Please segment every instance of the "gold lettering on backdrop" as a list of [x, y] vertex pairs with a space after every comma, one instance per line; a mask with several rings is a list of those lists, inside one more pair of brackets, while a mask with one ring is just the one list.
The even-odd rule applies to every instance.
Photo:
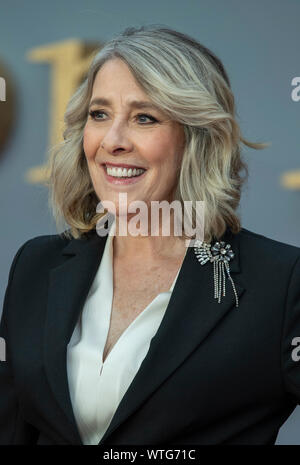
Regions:
[[291, 189], [300, 190], [300, 171], [298, 170], [294, 170], [296, 171], [292, 171], [284, 173], [281, 177], [281, 185], [286, 188], [289, 189]]
[[[100, 43], [92, 43], [88, 44], [76, 39], [70, 39], [34, 48], [28, 52], [27, 57], [30, 61], [37, 62], [45, 62], [50, 64], [51, 73], [50, 80], [50, 110], [49, 139], [48, 143], [50, 147], [61, 141], [64, 122], [63, 119], [67, 103], [74, 92], [82, 80], [95, 53], [100, 47]], [[283, 174], [280, 179], [280, 183], [284, 188], [300, 190], [300, 171], [295, 170]], [[47, 178], [47, 165], [46, 164], [31, 168], [26, 174], [27, 181], [31, 183], [43, 183]], [[0, 111], [0, 120], [1, 124], [0, 131], [0, 149], [8, 130], [2, 131], [6, 126], [2, 124], [3, 117]], [[11, 111], [6, 111], [6, 119], [10, 119]], [[0, 105], [4, 105], [1, 101]]]
[[[49, 125], [49, 146], [51, 147], [61, 141], [64, 124], [64, 115], [67, 104], [70, 98], [84, 78], [88, 68], [95, 53], [100, 47], [99, 43], [94, 43], [86, 44], [76, 39], [71, 39], [34, 48], [28, 52], [27, 57], [30, 61], [42, 63], [43, 62], [49, 63], [51, 72], [50, 79], [50, 91], [49, 100], [50, 104]], [[43, 183], [48, 177], [47, 164], [43, 165], [31, 168], [26, 174], [26, 179], [31, 183]]]

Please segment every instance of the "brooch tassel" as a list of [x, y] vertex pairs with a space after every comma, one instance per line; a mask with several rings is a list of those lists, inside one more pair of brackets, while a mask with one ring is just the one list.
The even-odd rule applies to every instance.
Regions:
[[217, 242], [212, 246], [210, 244], [203, 241], [196, 240], [194, 244], [194, 251], [199, 262], [202, 266], [209, 261], [213, 263], [214, 283], [214, 297], [221, 303], [221, 296], [226, 296], [226, 280], [225, 269], [232, 286], [236, 302], [236, 307], [239, 307], [238, 295], [233, 281], [230, 272], [229, 262], [234, 258], [234, 254], [231, 249], [231, 245], [227, 244], [223, 241]]

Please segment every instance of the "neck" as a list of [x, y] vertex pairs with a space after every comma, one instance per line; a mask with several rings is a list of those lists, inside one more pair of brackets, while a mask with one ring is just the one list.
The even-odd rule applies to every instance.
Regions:
[[115, 235], [113, 238], [114, 256], [115, 258], [124, 260], [133, 258], [138, 259], [152, 261], [162, 259], [177, 259], [182, 257], [186, 251], [185, 239], [181, 236], [176, 235], [174, 229], [174, 223], [173, 216], [170, 215], [170, 228], [167, 230], [162, 228], [161, 222], [159, 222], [157, 235], [151, 234], [151, 222], [148, 220], [149, 228], [138, 228], [139, 224], [137, 224], [137, 229], [140, 233], [136, 236], [131, 235], [130, 232], [129, 217], [126, 224], [127, 228], [124, 236], [119, 235], [119, 217], [116, 215], [115, 222]]

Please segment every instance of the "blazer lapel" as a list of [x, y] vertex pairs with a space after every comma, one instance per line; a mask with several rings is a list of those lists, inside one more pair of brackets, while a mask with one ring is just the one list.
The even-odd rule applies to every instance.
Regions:
[[[152, 340], [148, 352], [137, 373], [121, 401], [113, 417], [107, 430], [99, 444], [104, 444], [115, 430], [146, 401], [153, 391], [174, 371], [205, 338], [221, 319], [231, 310], [240, 311], [235, 306], [235, 297], [228, 278], [226, 285], [226, 294], [219, 305], [213, 295], [213, 270], [211, 262], [201, 266], [196, 257], [191, 246], [187, 252], [175, 285], [171, 298], [160, 326]], [[70, 443], [82, 444], [74, 415], [69, 391], [66, 361], [67, 347], [101, 260], [107, 236], [101, 237], [94, 231], [88, 235], [88, 240], [71, 240], [62, 253], [69, 258], [63, 263], [50, 271], [48, 303], [44, 337], [44, 359], [46, 374], [54, 396], [64, 415], [66, 423], [56, 423], [54, 428], [60, 428], [61, 433]], [[231, 234], [228, 228], [221, 240], [230, 243], [235, 254], [230, 266], [238, 296], [241, 297], [245, 289], [237, 276], [240, 271], [239, 236]]]
[[65, 257], [65, 262], [50, 271], [49, 280], [48, 302], [44, 336], [44, 361], [46, 374], [54, 396], [61, 409], [65, 413], [66, 423], [58, 422], [54, 425], [56, 429], [60, 428], [61, 435], [71, 443], [82, 444], [74, 415], [69, 391], [66, 361], [67, 347], [98, 268], [104, 249], [107, 236], [102, 239], [96, 234], [88, 234], [88, 239], [72, 239], [62, 252]]
[[[226, 281], [226, 295], [219, 304], [214, 297], [213, 270], [213, 265], [209, 262], [204, 265], [200, 265], [194, 252], [193, 247], [189, 247], [173, 290], [172, 295], [160, 326], [151, 341], [149, 350], [136, 375], [122, 399], [99, 445], [105, 444], [109, 437], [118, 427], [122, 423], [140, 407], [146, 400], [185, 359], [195, 350], [218, 323], [229, 311], [242, 311], [235, 307], [235, 296], [228, 277]], [[235, 256], [230, 263], [230, 271], [233, 277], [238, 297], [241, 297], [245, 289], [242, 283], [238, 280], [237, 275], [240, 271], [239, 236], [231, 233], [228, 228], [221, 240], [230, 243]]]

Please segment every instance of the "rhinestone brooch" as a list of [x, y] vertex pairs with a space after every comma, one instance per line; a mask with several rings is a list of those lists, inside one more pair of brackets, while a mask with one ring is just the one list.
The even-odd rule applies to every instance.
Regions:
[[229, 261], [233, 259], [235, 254], [233, 252], [230, 244], [226, 244], [224, 241], [216, 242], [213, 246], [205, 241], [195, 240], [194, 245], [194, 251], [199, 262], [202, 266], [209, 261], [213, 263], [214, 281], [214, 298], [218, 299], [219, 304], [221, 301], [221, 296], [225, 296], [226, 289], [225, 288], [226, 280], [225, 269], [232, 285], [232, 286], [236, 301], [236, 307], [240, 306], [239, 305], [237, 292], [233, 281], [230, 275]]

